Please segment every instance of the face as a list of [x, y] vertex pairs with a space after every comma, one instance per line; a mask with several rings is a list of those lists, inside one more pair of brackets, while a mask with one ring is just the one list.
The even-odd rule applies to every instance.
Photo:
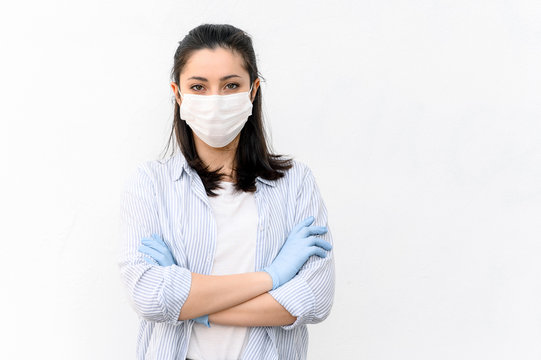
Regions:
[[[195, 51], [190, 57], [181, 72], [179, 81], [181, 94], [214, 95], [225, 95], [249, 91], [251, 85], [248, 72], [242, 67], [243, 61], [242, 56], [228, 49], [218, 47], [214, 49], [203, 49]], [[181, 105], [182, 100], [178, 93], [178, 85], [171, 81], [171, 86], [174, 92], [178, 104]], [[260, 81], [258, 77], [254, 82], [251, 96], [252, 102], [259, 86]]]

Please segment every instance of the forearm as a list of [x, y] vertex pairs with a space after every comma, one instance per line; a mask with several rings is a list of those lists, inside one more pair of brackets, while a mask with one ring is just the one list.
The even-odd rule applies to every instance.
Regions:
[[209, 314], [209, 322], [222, 325], [241, 326], [279, 326], [291, 324], [297, 319], [293, 316], [268, 293], [264, 293], [244, 302], [221, 311]]
[[192, 280], [189, 294], [181, 309], [178, 320], [192, 319], [202, 315], [215, 313], [235, 306], [267, 292], [272, 289], [272, 278], [266, 271], [255, 272], [229, 275], [205, 275], [196, 273], [192, 273]]

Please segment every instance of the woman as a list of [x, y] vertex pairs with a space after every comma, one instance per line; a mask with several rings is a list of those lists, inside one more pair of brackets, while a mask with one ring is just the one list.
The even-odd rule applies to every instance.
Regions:
[[334, 262], [331, 233], [327, 226], [327, 211], [311, 170], [304, 163], [270, 154], [264, 131], [261, 107], [262, 97], [255, 54], [250, 37], [241, 30], [230, 25], [205, 25], [194, 28], [179, 44], [174, 57], [171, 86], [175, 96], [174, 122], [172, 128], [181, 151], [164, 161], [148, 161], [140, 164], [126, 184], [121, 203], [122, 237], [119, 265], [131, 304], [141, 318], [137, 346], [137, 359], [306, 359], [308, 340], [307, 324], [322, 322], [330, 313], [334, 295]]

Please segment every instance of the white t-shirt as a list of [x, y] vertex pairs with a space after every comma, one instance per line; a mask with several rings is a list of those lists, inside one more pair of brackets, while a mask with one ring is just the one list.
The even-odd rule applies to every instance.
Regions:
[[[215, 189], [219, 196], [208, 198], [217, 224], [217, 240], [213, 265], [211, 275], [227, 275], [254, 271], [258, 216], [254, 193], [250, 192], [239, 192], [233, 193], [234, 187], [232, 182], [221, 181], [221, 185], [225, 189]], [[229, 326], [211, 323], [211, 328], [196, 322], [193, 326], [186, 358], [197, 360], [238, 360], [248, 340], [249, 332], [249, 327]]]

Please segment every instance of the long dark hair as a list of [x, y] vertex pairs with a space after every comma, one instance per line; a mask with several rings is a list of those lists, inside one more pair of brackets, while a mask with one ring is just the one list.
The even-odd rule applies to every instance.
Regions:
[[[236, 182], [234, 186], [236, 190], [252, 192], [256, 191], [255, 180], [257, 176], [270, 180], [275, 180], [284, 176], [284, 172], [292, 167], [292, 160], [270, 152], [263, 124], [261, 86], [254, 97], [252, 112], [240, 133], [239, 141], [235, 156], [236, 167], [232, 170], [236, 172]], [[251, 84], [258, 78], [262, 78], [258, 71], [255, 54], [250, 36], [243, 31], [229, 24], [203, 24], [191, 30], [180, 42], [174, 56], [174, 64], [171, 71], [171, 80], [178, 84], [180, 74], [184, 66], [194, 51], [202, 49], [214, 49], [219, 46], [239, 53], [243, 58], [243, 65], [249, 74]], [[224, 177], [219, 172], [221, 168], [214, 171], [209, 171], [209, 167], [204, 165], [197, 153], [191, 128], [180, 117], [180, 107], [174, 97], [174, 118], [170, 135], [165, 153], [173, 141], [173, 134], [175, 134], [177, 143], [188, 163], [199, 174], [208, 196], [216, 196], [213, 190], [220, 188], [218, 182]]]

